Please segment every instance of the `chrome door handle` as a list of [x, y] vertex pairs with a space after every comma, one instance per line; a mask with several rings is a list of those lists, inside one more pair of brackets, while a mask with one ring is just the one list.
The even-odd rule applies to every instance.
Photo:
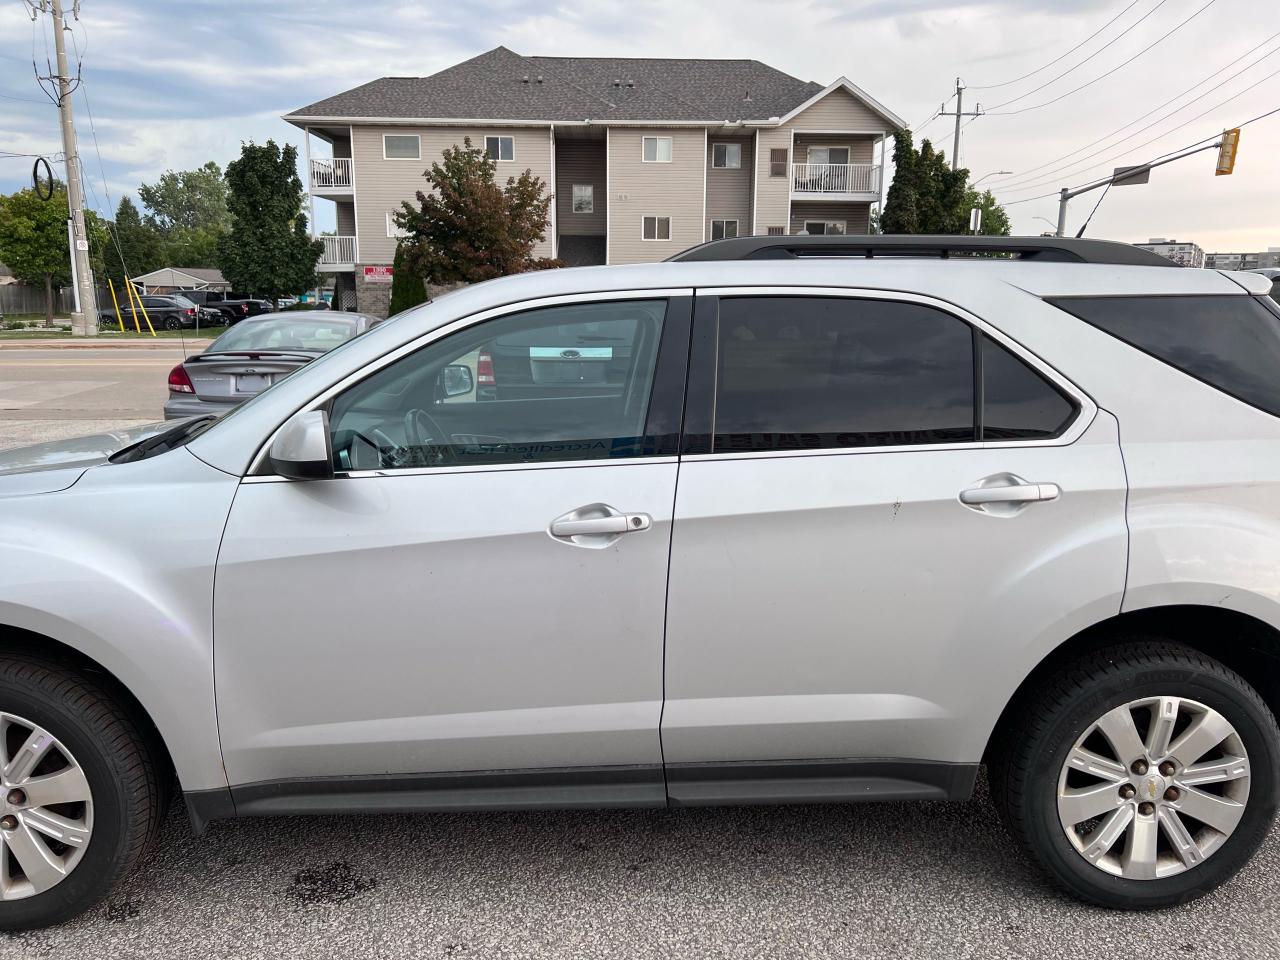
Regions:
[[594, 503], [577, 508], [554, 519], [548, 526], [548, 532], [554, 539], [577, 546], [600, 548], [610, 546], [620, 535], [648, 530], [652, 524], [652, 517], [645, 513], [624, 513], [607, 504]]
[[1057, 484], [1051, 483], [1034, 483], [1022, 482], [1008, 485], [969, 488], [961, 492], [960, 497], [961, 502], [968, 505], [981, 505], [999, 503], [1021, 503], [1051, 501], [1057, 499], [1061, 492]]
[[559, 537], [590, 536], [620, 534], [649, 529], [652, 519], [646, 514], [618, 514], [584, 519], [558, 519], [552, 523], [550, 529], [553, 536]]

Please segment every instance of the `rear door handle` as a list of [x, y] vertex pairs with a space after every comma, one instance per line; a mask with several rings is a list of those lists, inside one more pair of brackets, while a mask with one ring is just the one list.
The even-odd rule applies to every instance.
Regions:
[[624, 513], [607, 504], [593, 502], [557, 517], [549, 524], [548, 531], [553, 538], [569, 544], [586, 547], [602, 547], [611, 545], [620, 535], [648, 530], [652, 524], [651, 515], [644, 513]]
[[977, 486], [966, 489], [960, 493], [960, 501], [967, 505], [981, 505], [1005, 503], [1021, 503], [1040, 502], [1056, 500], [1060, 495], [1061, 491], [1058, 485], [1053, 483], [1034, 483], [1019, 481], [1020, 482], [991, 486]]
[[590, 536], [620, 534], [645, 530], [651, 526], [651, 518], [646, 514], [619, 514], [607, 516], [581, 519], [558, 519], [552, 523], [550, 529], [553, 536], [565, 538], [577, 536]]

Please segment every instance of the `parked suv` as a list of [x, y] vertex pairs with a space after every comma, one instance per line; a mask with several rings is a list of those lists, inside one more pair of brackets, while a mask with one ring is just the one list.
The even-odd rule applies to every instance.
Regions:
[[144, 295], [139, 298], [143, 309], [137, 310], [127, 302], [120, 304], [118, 317], [114, 308], [99, 309], [99, 327], [118, 329], [121, 321], [127, 330], [140, 330], [147, 332], [148, 320], [153, 328], [174, 330], [196, 326], [199, 307], [191, 301], [180, 295]]
[[1183, 903], [1228, 882], [1260, 845], [1277, 811], [1280, 687], [1280, 313], [1259, 276], [1183, 269], [1137, 248], [1084, 239], [747, 237], [700, 246], [664, 264], [532, 273], [477, 285], [408, 312], [323, 354], [228, 414], [0, 455], [0, 927], [60, 922], [99, 900], [149, 849], [175, 774], [196, 834], [213, 818], [312, 813], [968, 799], [985, 763], [994, 801], [1015, 843], [1069, 893], [1103, 907], [1151, 908]]

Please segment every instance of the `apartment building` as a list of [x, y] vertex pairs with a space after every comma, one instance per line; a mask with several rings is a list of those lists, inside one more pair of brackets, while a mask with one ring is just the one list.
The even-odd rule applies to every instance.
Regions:
[[695, 243], [743, 234], [868, 233], [872, 208], [882, 202], [885, 139], [905, 126], [901, 118], [843, 76], [826, 85], [803, 81], [755, 60], [717, 60], [529, 57], [500, 47], [428, 77], [385, 77], [293, 111], [283, 118], [306, 132], [310, 202], [332, 202], [336, 208], [337, 236], [325, 236], [320, 270], [334, 273], [340, 296], [351, 290], [360, 311], [384, 311], [397, 238], [393, 214], [426, 185], [421, 174], [449, 146], [469, 139], [495, 159], [500, 182], [527, 169], [544, 181], [553, 197], [548, 234], [536, 252], [576, 265], [659, 261]]
[[1139, 248], [1153, 252], [1183, 266], [1197, 268], [1205, 267], [1205, 253], [1199, 245], [1193, 242], [1180, 242], [1175, 239], [1151, 238], [1148, 242], [1135, 244]]
[[1280, 247], [1268, 247], [1266, 251], [1238, 253], [1234, 252], [1220, 253], [1210, 253], [1206, 255], [1206, 266], [1213, 269], [1236, 270], [1271, 270], [1280, 269]]

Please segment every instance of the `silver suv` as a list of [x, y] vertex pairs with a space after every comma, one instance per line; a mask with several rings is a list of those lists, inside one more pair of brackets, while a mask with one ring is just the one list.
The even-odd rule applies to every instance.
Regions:
[[1274, 820], [1280, 764], [1280, 314], [1257, 275], [1186, 269], [1122, 244], [1047, 239], [756, 237], [705, 244], [665, 264], [534, 273], [473, 286], [348, 341], [223, 417], [161, 425], [140, 435], [7, 453], [0, 488], [0, 926], [14, 929], [64, 920], [94, 903], [144, 856], [176, 774], [196, 834], [212, 819], [278, 814], [970, 798], [981, 765], [1013, 838], [1067, 892], [1104, 907], [1151, 908], [1186, 902], [1226, 882], [1253, 853]]

